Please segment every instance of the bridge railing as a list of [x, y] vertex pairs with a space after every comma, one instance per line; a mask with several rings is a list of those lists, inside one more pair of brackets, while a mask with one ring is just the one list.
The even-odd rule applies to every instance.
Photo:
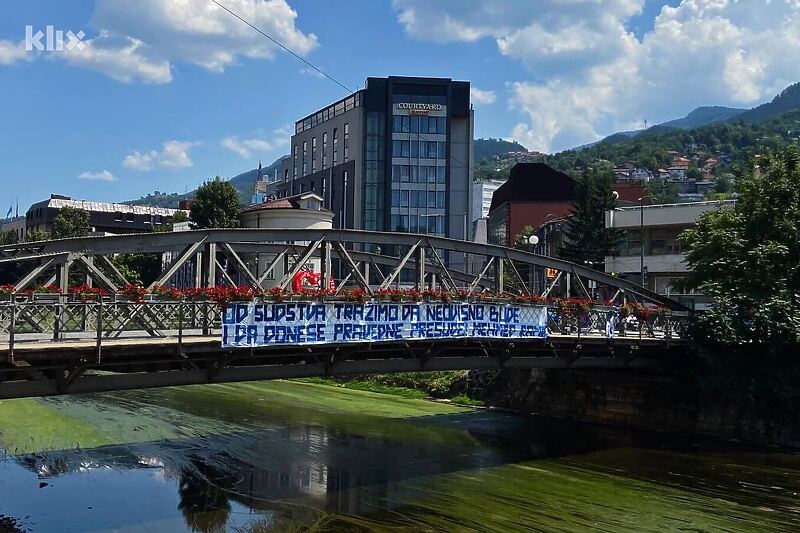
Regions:
[[[54, 295], [50, 297], [24, 298], [12, 298], [0, 302], [0, 338], [5, 339], [12, 355], [16, 344], [35, 341], [65, 341], [79, 339], [96, 339], [99, 346], [106, 339], [139, 337], [146, 338], [181, 338], [185, 336], [220, 336], [221, 316], [225, 302], [206, 300], [165, 300], [127, 299], [116, 296], [82, 301]], [[689, 318], [687, 313], [655, 309], [635, 316], [622, 308], [605, 305], [574, 304], [561, 301], [535, 303], [502, 301], [496, 302], [517, 305], [546, 305], [548, 309], [547, 327], [549, 336], [636, 337], [650, 339], [675, 339], [686, 338]], [[267, 298], [258, 298], [250, 301], [269, 303], [275, 302]], [[469, 303], [469, 300], [457, 300], [452, 303]], [[334, 296], [326, 301], [340, 301]], [[309, 298], [295, 300], [309, 302]]]

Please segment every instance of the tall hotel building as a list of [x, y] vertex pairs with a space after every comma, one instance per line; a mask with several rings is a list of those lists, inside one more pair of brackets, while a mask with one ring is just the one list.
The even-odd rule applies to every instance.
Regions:
[[470, 211], [473, 146], [473, 112], [470, 105], [469, 82], [438, 78], [393, 77], [367, 78], [366, 87], [296, 122], [291, 142], [291, 154], [282, 164], [277, 181], [269, 184], [267, 193], [278, 197], [313, 191], [324, 198], [324, 207], [334, 213], [334, 228], [420, 233], [468, 240], [471, 229]]

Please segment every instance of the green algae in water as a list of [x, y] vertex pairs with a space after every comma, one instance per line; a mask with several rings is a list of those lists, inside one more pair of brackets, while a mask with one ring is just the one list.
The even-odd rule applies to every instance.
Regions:
[[[536, 460], [490, 468], [476, 472], [461, 472], [400, 483], [417, 494], [413, 504], [395, 508], [393, 515], [403, 515], [401, 522], [423, 529], [449, 531], [492, 531], [523, 532], [538, 531], [558, 533], [589, 532], [696, 532], [763, 533], [800, 531], [796, 492], [791, 503], [781, 496], [766, 498], [748, 498], [742, 486], [725, 485], [724, 489], [710, 494], [675, 482], [646, 481], [626, 475], [625, 468], [632, 462], [651, 460], [652, 470], [664, 465], [662, 456], [643, 450], [622, 449], [597, 452], [576, 458]], [[689, 462], [697, 469], [696, 476], [702, 478], [709, 468], [721, 462], [731, 463], [730, 459], [701, 457]], [[782, 481], [800, 490], [800, 478], [788, 474]], [[597, 467], [596, 463], [616, 465], [617, 474]], [[670, 478], [670, 472], [661, 472], [662, 478]], [[775, 508], [763, 506], [770, 499]]]
[[[0, 402], [0, 446], [11, 453], [27, 453], [162, 440], [187, 439], [253, 430], [265, 423], [302, 423], [335, 426], [366, 435], [393, 433], [396, 438], [464, 441], [463, 432], [410, 424], [405, 419], [470, 412], [469, 409], [421, 400], [402, 398], [358, 390], [343, 390], [329, 386], [283, 381], [206, 385], [79, 395], [40, 399], [7, 400]], [[375, 419], [394, 421], [376, 427]]]

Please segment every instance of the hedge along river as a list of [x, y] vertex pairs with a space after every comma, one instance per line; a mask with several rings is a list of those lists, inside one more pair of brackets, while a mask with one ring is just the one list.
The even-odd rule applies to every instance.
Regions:
[[135, 391], [0, 402], [0, 440], [6, 451], [0, 463], [0, 513], [15, 519], [9, 524], [0, 519], [0, 531], [68, 532], [375, 531], [536, 531], [541, 532], [616, 531], [800, 532], [800, 458], [787, 453], [757, 453], [715, 443], [513, 415], [314, 384], [278, 381]]

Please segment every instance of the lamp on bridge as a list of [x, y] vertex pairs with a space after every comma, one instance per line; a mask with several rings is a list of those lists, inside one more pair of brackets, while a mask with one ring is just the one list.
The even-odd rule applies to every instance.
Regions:
[[[529, 282], [532, 289], [535, 281], [537, 285], [534, 289], [534, 292], [538, 294], [538, 279], [536, 275], [536, 266], [530, 266], [529, 269], [530, 277]], [[532, 234], [527, 238], [528, 243], [531, 247], [531, 252], [536, 253], [536, 248], [539, 242], [539, 238], [536, 234]]]

